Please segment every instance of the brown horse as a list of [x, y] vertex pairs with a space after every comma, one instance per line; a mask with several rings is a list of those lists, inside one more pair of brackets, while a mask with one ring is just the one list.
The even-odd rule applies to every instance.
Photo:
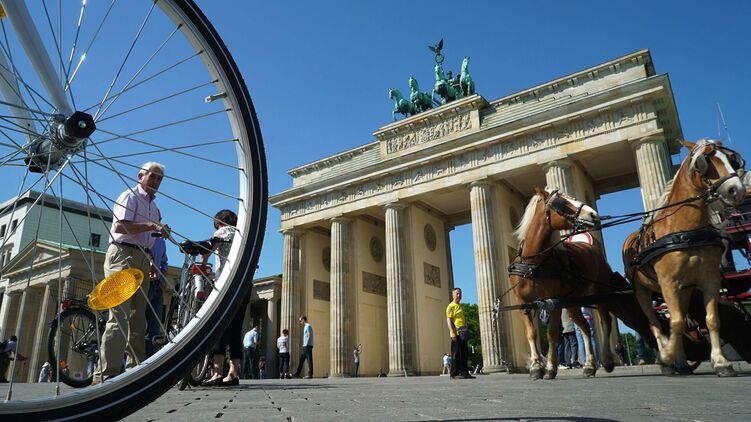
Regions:
[[[521, 243], [520, 253], [509, 268], [510, 282], [518, 304], [528, 304], [537, 300], [554, 298], [565, 299], [602, 294], [624, 289], [629, 286], [614, 287], [613, 274], [601, 250], [597, 247], [584, 243], [561, 243], [558, 230], [593, 228], [599, 223], [599, 216], [594, 209], [566, 195], [556, 191], [549, 193], [539, 188], [535, 188], [536, 193], [529, 202], [515, 234]], [[561, 321], [561, 309], [553, 309], [550, 313], [547, 337], [549, 345], [546, 364], [536, 342], [537, 336], [533, 312], [522, 310], [522, 316], [530, 349], [529, 375], [536, 380], [540, 378], [551, 379], [556, 378], [558, 363], [556, 349]], [[584, 376], [595, 376], [596, 366], [592, 351], [589, 327], [581, 312], [580, 305], [567, 308], [572, 319], [581, 330], [586, 352]], [[602, 346], [601, 356], [603, 365], [608, 373], [614, 368], [614, 356], [607, 340], [610, 336], [612, 318], [610, 314], [614, 304], [597, 304], [602, 323], [601, 332], [606, 340]], [[631, 310], [639, 312], [635, 300]]]
[[[658, 340], [659, 360], [664, 374], [674, 374], [677, 362], [683, 361], [683, 346], [680, 340], [686, 328], [686, 314], [692, 291], [696, 288], [701, 291], [706, 311], [706, 324], [710, 333], [711, 359], [717, 376], [736, 376], [735, 372], [722, 353], [720, 346], [718, 300], [721, 280], [720, 263], [723, 250], [719, 236], [710, 227], [708, 205], [718, 199], [728, 206], [739, 205], [745, 195], [745, 190], [737, 172], [743, 165], [743, 160], [737, 153], [724, 147], [718, 142], [702, 140], [696, 143], [681, 141], [690, 152], [683, 161], [673, 180], [668, 182], [658, 211], [647, 219], [641, 229], [627, 237], [623, 247], [624, 270], [633, 284], [637, 300], [649, 320], [651, 331]], [[670, 337], [662, 334], [652, 304], [652, 292], [661, 292], [670, 313]], [[663, 248], [656, 248], [657, 245], [669, 245]]]

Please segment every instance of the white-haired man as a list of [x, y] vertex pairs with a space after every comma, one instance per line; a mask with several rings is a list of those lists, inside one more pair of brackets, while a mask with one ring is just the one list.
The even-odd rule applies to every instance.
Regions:
[[[141, 270], [146, 277], [149, 273], [150, 263], [150, 249], [154, 241], [153, 233], [160, 233], [165, 236], [169, 234], [169, 227], [161, 222], [161, 216], [155, 202], [155, 196], [161, 184], [165, 169], [163, 165], [155, 162], [147, 162], [141, 166], [138, 176], [138, 183], [135, 187], [126, 189], [118, 198], [113, 207], [113, 221], [110, 232], [110, 243], [105, 258], [104, 269], [105, 277], [127, 268], [136, 268]], [[133, 367], [145, 359], [145, 334], [148, 283], [143, 283], [140, 292], [136, 292], [129, 300], [111, 310], [102, 339], [99, 367], [94, 378], [95, 384], [120, 374], [123, 356], [127, 353], [126, 368]]]

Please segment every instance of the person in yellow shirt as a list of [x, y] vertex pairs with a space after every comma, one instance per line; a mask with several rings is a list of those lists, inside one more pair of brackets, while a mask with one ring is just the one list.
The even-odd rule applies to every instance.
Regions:
[[454, 288], [452, 296], [452, 300], [446, 308], [447, 323], [452, 343], [451, 348], [452, 359], [451, 360], [451, 379], [459, 377], [467, 379], [474, 379], [475, 377], [470, 374], [467, 367], [468, 351], [468, 329], [462, 308], [460, 304], [462, 293], [460, 288]]

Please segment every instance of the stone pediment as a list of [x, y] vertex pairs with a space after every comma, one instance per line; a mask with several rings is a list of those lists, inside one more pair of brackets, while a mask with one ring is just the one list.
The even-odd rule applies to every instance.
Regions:
[[451, 102], [432, 110], [427, 111], [388, 125], [381, 128], [373, 134], [379, 140], [381, 157], [386, 158], [414, 152], [416, 150], [433, 146], [479, 130], [480, 126], [479, 110], [487, 106], [487, 101], [479, 95], [473, 95], [463, 99]]

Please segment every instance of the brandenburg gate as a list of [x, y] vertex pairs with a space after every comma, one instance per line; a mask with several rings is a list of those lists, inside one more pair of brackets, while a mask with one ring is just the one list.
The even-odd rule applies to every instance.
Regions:
[[[505, 370], [525, 371], [529, 351], [518, 312], [507, 312], [493, 322], [492, 302], [510, 288], [506, 269], [518, 246], [512, 233], [536, 185], [559, 189], [595, 207], [599, 195], [640, 186], [645, 209], [653, 206], [673, 172], [670, 155], [677, 153], [682, 134], [668, 76], [656, 73], [649, 50], [643, 50], [490, 102], [479, 95], [470, 95], [379, 128], [373, 142], [290, 170], [292, 187], [271, 197], [271, 203], [281, 211], [281, 231], [284, 236], [281, 327], [290, 329], [293, 365], [300, 350], [301, 328], [296, 319], [306, 314], [315, 330], [314, 364], [316, 376], [348, 376], [352, 370], [353, 346], [362, 342], [364, 351], [361, 372], [365, 375], [439, 374], [442, 355], [451, 348], [444, 313], [454, 284], [449, 233], [456, 226], [471, 223], [484, 370], [490, 372]], [[513, 294], [503, 296], [503, 304], [514, 304]]]

